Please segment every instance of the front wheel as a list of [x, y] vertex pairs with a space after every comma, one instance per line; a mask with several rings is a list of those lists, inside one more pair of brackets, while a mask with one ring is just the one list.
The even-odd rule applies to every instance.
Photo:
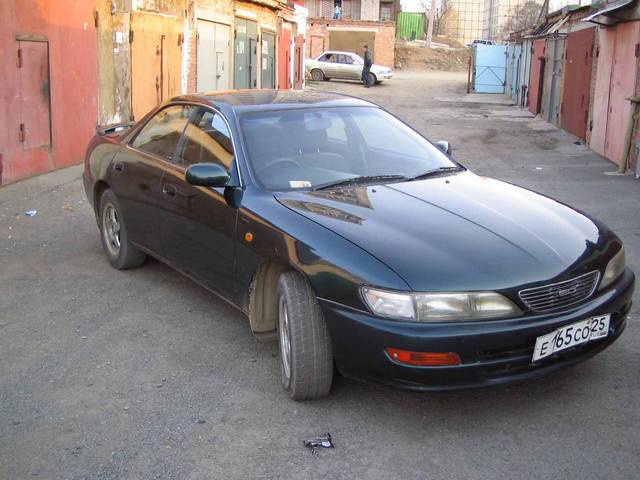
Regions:
[[371, 86], [375, 85], [377, 82], [376, 76], [372, 73], [369, 73], [368, 76], [368, 85]]
[[308, 400], [320, 398], [329, 394], [333, 376], [333, 359], [331, 342], [326, 324], [319, 305], [307, 280], [298, 272], [285, 272], [280, 277], [278, 283], [278, 310], [281, 378], [283, 387], [293, 400]]

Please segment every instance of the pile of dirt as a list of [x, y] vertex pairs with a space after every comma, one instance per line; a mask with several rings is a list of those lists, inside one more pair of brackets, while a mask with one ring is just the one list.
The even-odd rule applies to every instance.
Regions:
[[[469, 58], [471, 54], [471, 49], [463, 47], [451, 48], [427, 48], [423, 42], [408, 42], [398, 41], [395, 47], [395, 68], [399, 70], [407, 70], [420, 71], [424, 70], [437, 71], [466, 71]], [[445, 43], [439, 38], [433, 40], [438, 43]]]
[[463, 44], [454, 39], [441, 35], [437, 35], [433, 36], [433, 42], [435, 42], [448, 45], [449, 46], [455, 48], [463, 48], [464, 46]]

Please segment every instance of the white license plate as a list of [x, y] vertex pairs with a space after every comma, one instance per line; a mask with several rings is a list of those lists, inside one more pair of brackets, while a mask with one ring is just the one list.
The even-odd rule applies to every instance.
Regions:
[[597, 339], [608, 336], [610, 318], [609, 314], [594, 317], [564, 326], [552, 332], [537, 338], [532, 361], [534, 362], [557, 352]]

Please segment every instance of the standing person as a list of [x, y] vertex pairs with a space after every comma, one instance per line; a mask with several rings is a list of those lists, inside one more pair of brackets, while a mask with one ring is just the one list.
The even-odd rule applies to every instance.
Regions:
[[368, 48], [368, 45], [364, 45], [364, 65], [362, 73], [362, 80], [366, 89], [370, 87], [370, 70], [373, 63], [372, 60], [372, 55]]
[[341, 19], [341, 9], [339, 4], [337, 3], [335, 3], [334, 10], [333, 19]]

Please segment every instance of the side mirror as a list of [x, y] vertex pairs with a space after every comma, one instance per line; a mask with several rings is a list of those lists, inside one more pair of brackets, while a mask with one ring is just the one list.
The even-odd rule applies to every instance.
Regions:
[[448, 155], [451, 155], [452, 151], [450, 143], [447, 141], [437, 141], [436, 146]]
[[186, 182], [192, 185], [211, 187], [225, 187], [230, 179], [228, 172], [220, 165], [212, 163], [201, 163], [197, 164], [194, 164], [188, 167], [185, 174]]

